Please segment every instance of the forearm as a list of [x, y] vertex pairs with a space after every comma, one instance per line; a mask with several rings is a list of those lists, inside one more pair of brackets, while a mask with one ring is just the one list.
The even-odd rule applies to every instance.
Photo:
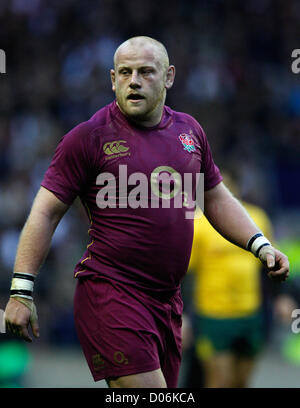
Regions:
[[52, 237], [57, 225], [64, 214], [67, 210], [68, 206], [59, 200], [53, 193], [42, 187], [41, 187], [35, 199], [29, 216], [21, 233], [16, 256], [10, 294], [10, 298], [5, 310], [5, 320], [7, 329], [11, 332], [21, 337], [30, 342], [32, 341], [28, 331], [28, 324], [30, 323], [35, 337], [39, 337], [39, 331], [37, 315], [35, 306], [33, 302], [33, 282], [49, 250]]
[[43, 213], [33, 212], [29, 216], [21, 233], [16, 256], [14, 268], [14, 272], [19, 272], [37, 274], [48, 253], [50, 246], [52, 237], [58, 223], [58, 219], [52, 219]]
[[245, 249], [247, 244], [248, 240], [260, 230], [237, 199], [234, 197], [224, 185], [220, 185], [213, 198], [209, 193], [205, 195], [204, 210], [204, 214], [215, 229], [225, 238], [231, 242]]
[[52, 193], [45, 189], [41, 188], [35, 199], [29, 216], [21, 233], [14, 266], [14, 272], [20, 272], [34, 274], [36, 275], [46, 257], [49, 250], [53, 234], [60, 220], [68, 208], [68, 206], [59, 201]]

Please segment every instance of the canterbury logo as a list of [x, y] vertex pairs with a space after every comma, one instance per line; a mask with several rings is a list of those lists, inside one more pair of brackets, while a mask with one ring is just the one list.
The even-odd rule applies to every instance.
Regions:
[[110, 155], [115, 154], [126, 152], [129, 150], [129, 147], [124, 146], [123, 144], [128, 142], [124, 141], [126, 140], [120, 140], [118, 141], [108, 142], [104, 144], [103, 149], [103, 150], [106, 155]]
[[92, 363], [95, 370], [95, 371], [99, 371], [97, 370], [104, 368], [105, 364], [105, 363], [100, 354], [96, 354], [92, 356]]

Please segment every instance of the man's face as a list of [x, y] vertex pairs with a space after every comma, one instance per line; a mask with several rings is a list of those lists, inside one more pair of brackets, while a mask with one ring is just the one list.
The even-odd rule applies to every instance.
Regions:
[[172, 86], [175, 72], [173, 67], [166, 67], [160, 52], [154, 47], [150, 45], [139, 46], [128, 45], [118, 50], [115, 60], [115, 69], [111, 70], [112, 88], [116, 95], [117, 102], [119, 107], [124, 114], [133, 120], [145, 126], [153, 126], [159, 123], [162, 115], [166, 94], [166, 90]]

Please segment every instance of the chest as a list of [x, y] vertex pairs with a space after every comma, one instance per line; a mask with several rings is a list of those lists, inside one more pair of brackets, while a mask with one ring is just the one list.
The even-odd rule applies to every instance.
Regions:
[[120, 171], [120, 165], [125, 170], [129, 176], [133, 174], [140, 173], [149, 178], [153, 172], [165, 169], [171, 173], [175, 172], [180, 174], [182, 178], [186, 174], [193, 174], [200, 173], [203, 153], [198, 138], [187, 126], [174, 130], [165, 129], [147, 132], [134, 130], [122, 129], [101, 135], [101, 140], [99, 164], [99, 172], [107, 172], [113, 174], [117, 179]]

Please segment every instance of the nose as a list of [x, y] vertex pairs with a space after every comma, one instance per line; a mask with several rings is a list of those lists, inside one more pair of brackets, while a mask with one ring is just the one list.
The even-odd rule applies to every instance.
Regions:
[[139, 87], [141, 86], [138, 72], [135, 70], [133, 70], [131, 77], [130, 85], [129, 86], [133, 89], [141, 88]]

